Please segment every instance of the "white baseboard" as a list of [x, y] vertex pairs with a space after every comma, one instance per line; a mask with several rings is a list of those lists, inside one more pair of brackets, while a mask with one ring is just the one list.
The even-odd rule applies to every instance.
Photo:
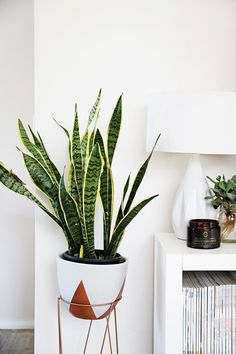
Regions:
[[11, 329], [15, 330], [20, 329], [33, 329], [34, 327], [34, 321], [9, 321], [1, 322], [0, 320], [0, 329]]

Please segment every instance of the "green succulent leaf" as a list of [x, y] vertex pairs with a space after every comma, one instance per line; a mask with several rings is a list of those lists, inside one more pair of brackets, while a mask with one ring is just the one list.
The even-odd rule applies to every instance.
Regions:
[[155, 195], [153, 196], [148, 198], [144, 200], [137, 205], [126, 215], [123, 218], [117, 226], [114, 231], [112, 235], [112, 238], [110, 242], [107, 254], [107, 258], [111, 258], [115, 257], [118, 248], [123, 236], [125, 229], [134, 218], [150, 201], [158, 196], [159, 195]]
[[236, 195], [232, 193], [226, 193], [226, 195], [230, 201], [234, 202], [236, 199]]
[[95, 135], [95, 144], [99, 145], [101, 153], [104, 163], [103, 171], [101, 176], [100, 191], [100, 195], [102, 203], [103, 213], [103, 222], [104, 244], [104, 249], [106, 253], [109, 244], [111, 229], [112, 217], [113, 211], [114, 189], [114, 185], [111, 167], [109, 165], [108, 158], [105, 151], [105, 147], [104, 143], [103, 138], [98, 128]]
[[54, 122], [64, 131], [68, 139], [70, 140], [70, 135], [68, 130], [63, 126], [54, 118], [53, 117]]
[[84, 208], [84, 216], [86, 232], [86, 237], [84, 240], [84, 246], [87, 252], [90, 256], [90, 258], [96, 258], [94, 247], [94, 223], [95, 211], [97, 196], [99, 189], [99, 185], [103, 164], [99, 146], [100, 145], [96, 144], [93, 149], [91, 153], [86, 171], [85, 177], [85, 181], [83, 194]]
[[78, 255], [80, 251], [80, 247], [83, 243], [83, 237], [81, 227], [79, 214], [76, 203], [66, 190], [64, 180], [64, 175], [63, 175], [60, 182], [59, 193], [59, 198], [61, 207], [63, 211], [65, 220], [70, 233], [74, 241], [75, 246], [78, 253]]
[[50, 175], [54, 180], [55, 181], [59, 184], [61, 177], [61, 175], [54, 163], [51, 160], [48, 154], [43, 141], [39, 133], [37, 133], [39, 138], [40, 145], [38, 148], [46, 164], [47, 168], [50, 173]]
[[78, 193], [78, 200], [76, 200], [76, 201], [79, 206], [80, 210], [79, 209], [80, 214], [82, 214], [81, 207], [83, 203], [82, 204], [83, 186], [83, 171], [82, 154], [80, 138], [79, 124], [78, 117], [77, 107], [76, 105], [74, 123], [72, 137], [71, 154], [73, 163], [75, 180]]
[[107, 250], [110, 238], [113, 208], [114, 194], [114, 185], [111, 167], [107, 165], [106, 161], [105, 163], [101, 177], [100, 191], [100, 195], [102, 203], [103, 211], [104, 236], [104, 251], [106, 252]]
[[213, 184], [218, 183], [210, 177], [208, 176], [205, 177], [209, 180], [210, 180]]
[[88, 128], [94, 119], [94, 118], [96, 119], [98, 115], [100, 102], [101, 98], [101, 95], [102, 91], [100, 88], [98, 95], [94, 104], [90, 112], [88, 120], [87, 127]]
[[71, 142], [70, 135], [68, 131], [65, 127], [58, 123], [58, 121], [54, 118], [53, 117], [54, 122], [64, 131], [68, 139], [69, 143], [69, 153], [71, 159]]
[[219, 188], [223, 190], [224, 191], [226, 191], [226, 183], [223, 181], [222, 181], [218, 183]]
[[74, 171], [74, 167], [72, 162], [70, 162], [70, 165], [68, 173], [68, 178], [67, 185], [68, 193], [76, 200], [78, 200], [78, 193], [76, 185]]
[[126, 181], [123, 192], [121, 203], [119, 208], [117, 217], [115, 225], [116, 227], [118, 224], [124, 216], [124, 202], [129, 186], [130, 179], [130, 175], [129, 175]]
[[120, 131], [122, 115], [122, 95], [121, 95], [118, 100], [112, 115], [108, 128], [108, 139], [107, 143], [108, 159], [111, 166], [112, 162]]
[[88, 144], [89, 138], [89, 132], [87, 128], [86, 131], [81, 141], [81, 146], [82, 162], [82, 166], [83, 170], [85, 170], [85, 166], [88, 159], [89, 153], [89, 148]]
[[96, 132], [94, 140], [94, 144], [98, 143], [100, 148], [101, 153], [104, 161], [107, 161], [107, 155], [106, 157], [105, 147], [104, 143], [103, 138], [99, 129], [97, 129]]
[[55, 198], [56, 192], [57, 194], [57, 189], [51, 178], [47, 172], [41, 164], [34, 158], [22, 152], [25, 164], [25, 165], [31, 178], [36, 186], [40, 190], [44, 193], [51, 199]]
[[94, 146], [96, 132], [96, 128], [94, 128], [94, 129], [89, 137], [89, 144], [88, 148], [89, 148], [88, 150], [89, 156]]
[[134, 181], [132, 188], [130, 193], [124, 210], [124, 214], [127, 214], [131, 206], [136, 194], [139, 187], [144, 177], [148, 166], [153, 153], [158, 141], [160, 137], [160, 134], [159, 134], [155, 142], [152, 150], [148, 157], [139, 170]]
[[215, 181], [209, 177], [207, 177], [213, 184], [213, 188], [210, 189], [210, 196], [208, 196], [204, 199], [211, 199], [211, 203], [212, 205], [215, 209], [222, 205], [224, 208], [228, 208], [231, 203], [235, 203], [236, 199], [236, 185], [235, 180], [236, 182], [235, 176], [234, 176], [230, 179], [226, 181], [225, 176], [222, 176], [218, 175]]
[[32, 136], [32, 137], [34, 141], [35, 146], [38, 148], [40, 147], [40, 143], [39, 139], [34, 132], [30, 126], [29, 124], [28, 127]]
[[30, 140], [25, 129], [23, 124], [21, 120], [19, 118], [18, 123], [18, 125], [19, 135], [23, 144], [25, 147], [35, 158], [37, 160], [45, 167], [47, 167], [44, 165], [46, 165], [44, 160], [42, 156], [35, 146]]
[[12, 170], [10, 170], [5, 166], [1, 163], [0, 164], [0, 182], [6, 186], [7, 188], [16, 193], [24, 196], [36, 204], [45, 212], [58, 224], [62, 227], [60, 220], [58, 220], [56, 216], [51, 213], [36, 196], [33, 195], [25, 184], [25, 183], [20, 180], [15, 174]]

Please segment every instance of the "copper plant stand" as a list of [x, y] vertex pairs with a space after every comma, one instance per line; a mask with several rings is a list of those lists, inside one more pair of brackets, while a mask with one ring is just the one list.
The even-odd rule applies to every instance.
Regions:
[[[118, 298], [118, 299], [111, 303], [88, 305], [72, 303], [68, 302], [61, 297], [58, 297], [57, 303], [58, 323], [59, 346], [59, 354], [63, 354], [62, 339], [61, 315], [61, 302], [63, 302], [68, 305], [71, 305], [81, 307], [93, 307], [91, 308], [106, 306], [110, 306], [110, 310], [108, 314], [105, 318], [106, 320], [106, 324], [101, 347], [99, 354], [102, 354], [103, 352], [104, 347], [107, 334], [108, 334], [110, 353], [113, 354], [111, 336], [109, 324], [110, 324], [110, 320], [112, 312], [114, 313], [115, 338], [116, 346], [116, 354], [119, 354], [118, 330], [117, 320], [116, 307], [117, 303], [121, 300], [122, 297]], [[83, 351], [83, 354], [86, 354], [87, 347], [91, 331], [92, 324], [94, 320], [89, 320], [90, 322], [87, 334]]]

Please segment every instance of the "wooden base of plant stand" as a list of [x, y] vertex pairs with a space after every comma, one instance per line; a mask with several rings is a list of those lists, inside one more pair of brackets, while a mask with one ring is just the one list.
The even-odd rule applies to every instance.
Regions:
[[[63, 302], [68, 305], [71, 305], [80, 307], [84, 307], [89, 306], [95, 308], [95, 307], [110, 306], [110, 310], [108, 314], [105, 318], [106, 322], [103, 338], [99, 354], [102, 354], [103, 352], [104, 347], [106, 338], [108, 334], [108, 336], [110, 351], [111, 354], [113, 354], [112, 346], [112, 342], [110, 328], [110, 324], [111, 314], [114, 313], [114, 320], [115, 334], [116, 350], [116, 354], [119, 354], [118, 330], [116, 307], [117, 303], [121, 300], [121, 297], [112, 303], [101, 304], [91, 305], [87, 305], [71, 303], [66, 301], [60, 297], [58, 297], [57, 304], [58, 320], [58, 324], [59, 346], [59, 354], [63, 354], [62, 339], [61, 315], [61, 302]], [[91, 331], [91, 328], [94, 320], [89, 320], [90, 324], [89, 325], [83, 351], [83, 354], [86, 354], [87, 347]]]

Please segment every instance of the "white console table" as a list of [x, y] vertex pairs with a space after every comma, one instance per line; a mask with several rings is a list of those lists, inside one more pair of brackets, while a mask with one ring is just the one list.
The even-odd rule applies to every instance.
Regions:
[[154, 354], [182, 354], [182, 279], [183, 271], [200, 271], [204, 270], [208, 271], [213, 270], [236, 271], [236, 244], [222, 244], [220, 248], [211, 250], [200, 250], [188, 248], [185, 241], [177, 239], [174, 234], [166, 233], [160, 233], [155, 236], [155, 255], [154, 262], [155, 266], [154, 273]]

